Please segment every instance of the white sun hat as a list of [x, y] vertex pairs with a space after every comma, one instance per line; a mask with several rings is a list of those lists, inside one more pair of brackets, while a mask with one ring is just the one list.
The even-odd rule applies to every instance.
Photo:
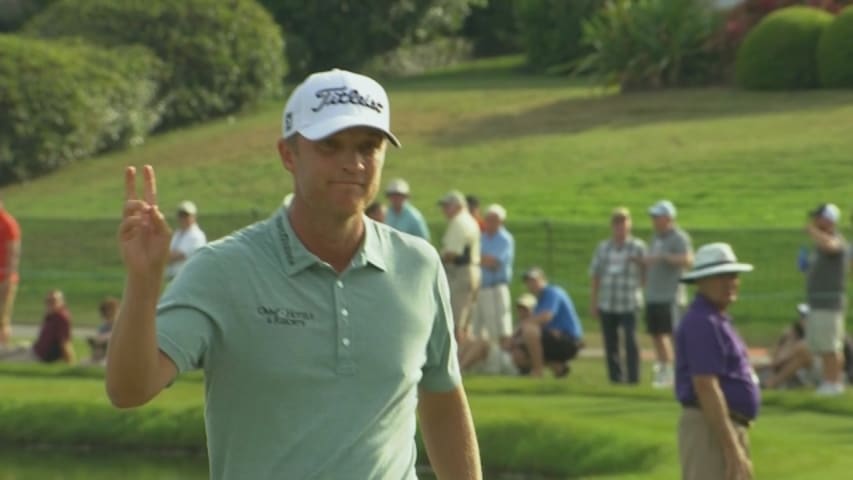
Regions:
[[749, 272], [753, 270], [752, 264], [739, 263], [731, 246], [726, 243], [719, 242], [705, 245], [700, 248], [696, 254], [693, 268], [681, 277], [681, 282], [690, 283], [698, 279], [722, 274], [731, 273]]
[[286, 104], [283, 114], [282, 137], [287, 138], [297, 133], [312, 141], [320, 140], [350, 127], [363, 126], [375, 128], [383, 132], [394, 146], [400, 147], [400, 141], [390, 132], [390, 108], [387, 93], [379, 83], [369, 77], [344, 70], [334, 69], [328, 71], [315, 73], [311, 75], [292, 92]]

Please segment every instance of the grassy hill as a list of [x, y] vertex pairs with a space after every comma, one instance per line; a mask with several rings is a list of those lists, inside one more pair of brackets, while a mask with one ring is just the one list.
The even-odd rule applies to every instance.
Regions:
[[[619, 203], [634, 208], [642, 236], [648, 236], [644, 208], [659, 198], [671, 198], [680, 208], [680, 221], [699, 242], [730, 239], [743, 258], [757, 262], [759, 269], [746, 284], [743, 309], [747, 333], [764, 339], [788, 319], [802, 289], [802, 280], [793, 268], [797, 248], [806, 241], [801, 229], [807, 209], [822, 201], [834, 201], [847, 211], [853, 206], [853, 134], [853, 91], [821, 91], [797, 93], [751, 93], [715, 88], [618, 95], [564, 78], [525, 75], [517, 70], [520, 59], [507, 57], [388, 83], [392, 104], [392, 125], [405, 147], [389, 154], [384, 177], [404, 176], [413, 185], [414, 201], [438, 230], [441, 220], [434, 200], [451, 187], [479, 195], [484, 203], [500, 202], [509, 209], [510, 225], [519, 238], [519, 268], [534, 262], [548, 267], [556, 280], [567, 285], [581, 308], [585, 309], [587, 260], [597, 240], [606, 234], [607, 214]], [[157, 169], [161, 203], [166, 210], [184, 199], [193, 199], [200, 207], [202, 225], [213, 238], [270, 213], [292, 186], [275, 153], [283, 100], [241, 115], [155, 137], [139, 148], [90, 159], [39, 180], [0, 191], [7, 208], [21, 220], [25, 238], [19, 321], [37, 321], [43, 293], [54, 285], [67, 289], [83, 323], [91, 323], [98, 296], [121, 293], [121, 273], [113, 240], [122, 201], [122, 167], [150, 163]]]

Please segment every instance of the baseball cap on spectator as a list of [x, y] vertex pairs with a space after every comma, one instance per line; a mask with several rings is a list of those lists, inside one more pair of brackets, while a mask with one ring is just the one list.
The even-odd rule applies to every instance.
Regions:
[[466, 198], [460, 191], [456, 190], [451, 190], [444, 195], [439, 201], [438, 204], [443, 206], [448, 205], [455, 205], [466, 206]]
[[487, 207], [485, 212], [486, 216], [492, 214], [496, 216], [501, 222], [505, 221], [507, 213], [505, 208], [498, 204], [492, 204]]
[[394, 146], [400, 147], [400, 143], [390, 130], [390, 108], [387, 94], [381, 85], [369, 77], [344, 70], [333, 69], [329, 71], [314, 73], [294, 89], [287, 102], [283, 114], [282, 137], [288, 138], [297, 133], [312, 141], [318, 141], [345, 129], [358, 126], [371, 127], [382, 131]]
[[516, 301], [516, 306], [519, 306], [527, 308], [531, 310], [536, 306], [537, 300], [535, 296], [529, 293], [525, 293], [520, 295]]
[[387, 195], [394, 194], [398, 194], [407, 196], [410, 195], [410, 188], [408, 183], [403, 179], [399, 178], [391, 181], [387, 186], [385, 192]]
[[804, 317], [809, 315], [810, 311], [810, 308], [808, 304], [804, 303], [799, 303], [796, 308], [799, 314]]
[[629, 209], [626, 207], [617, 207], [612, 211], [611, 216], [611, 220], [629, 219], [631, 217]]
[[177, 213], [184, 213], [193, 216], [197, 215], [197, 207], [193, 202], [189, 201], [184, 201], [179, 204], [177, 209]]
[[676, 216], [676, 209], [674, 205], [671, 201], [667, 200], [661, 200], [650, 207], [648, 211], [651, 216], [655, 217], [666, 216], [674, 219]]
[[525, 271], [522, 275], [522, 279], [525, 280], [537, 278], [545, 278], [545, 274], [543, 270], [539, 267], [531, 267]]
[[838, 222], [840, 218], [840, 209], [835, 205], [831, 203], [825, 203], [819, 205], [813, 210], [809, 212], [811, 217], [815, 218], [818, 217], [824, 218], [828, 220], [834, 224]]

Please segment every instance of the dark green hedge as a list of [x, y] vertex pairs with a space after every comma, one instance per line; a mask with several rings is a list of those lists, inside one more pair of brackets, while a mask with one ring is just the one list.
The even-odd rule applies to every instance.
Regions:
[[123, 47], [109, 50], [72, 40], [54, 42], [9, 35], [0, 35], [0, 154], [0, 184], [7, 184], [51, 171], [67, 163], [103, 150], [141, 142], [144, 137], [159, 120], [162, 109], [158, 86], [165, 74], [165, 66], [145, 47]]
[[813, 88], [818, 87], [817, 48], [821, 35], [833, 20], [833, 15], [825, 11], [810, 7], [789, 7], [774, 12], [763, 19], [748, 35], [738, 51], [736, 63], [736, 80], [739, 85], [748, 89], [783, 90]]
[[280, 93], [284, 74], [283, 43], [281, 32], [266, 10], [253, 0], [153, 0], [137, 1], [107, 0], [59, 0], [32, 20], [25, 28], [27, 33], [47, 38], [77, 36], [99, 44], [111, 46], [115, 45], [138, 44], [148, 47], [173, 68], [165, 86], [169, 101], [163, 123], [164, 127], [190, 123], [235, 111], [263, 97]]
[[818, 52], [818, 67], [821, 86], [829, 88], [853, 88], [853, 5], [843, 10], [829, 26], [823, 34], [819, 43]]

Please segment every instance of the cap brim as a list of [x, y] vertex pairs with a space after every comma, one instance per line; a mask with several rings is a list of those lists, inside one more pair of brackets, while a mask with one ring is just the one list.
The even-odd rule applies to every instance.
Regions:
[[398, 148], [402, 147], [400, 141], [387, 129], [380, 125], [367, 121], [363, 118], [358, 116], [336, 116], [325, 121], [323, 121], [297, 131], [303, 136], [309, 140], [314, 141], [319, 141], [345, 129], [355, 127], [366, 127], [373, 128], [382, 132], [388, 139], [391, 144]]
[[691, 283], [699, 279], [729, 273], [737, 273], [750, 272], [754, 270], [753, 265], [741, 263], [733, 263], [729, 264], [719, 265], [713, 267], [691, 271], [681, 276], [680, 282]]

